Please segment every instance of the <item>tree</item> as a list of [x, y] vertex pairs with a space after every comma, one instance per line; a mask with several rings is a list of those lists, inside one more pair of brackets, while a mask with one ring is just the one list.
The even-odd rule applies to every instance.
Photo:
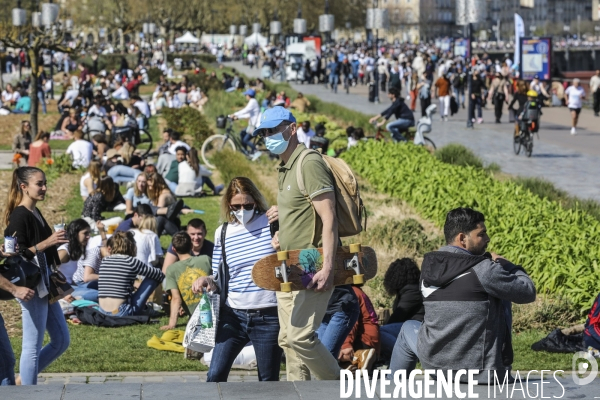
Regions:
[[66, 41], [66, 31], [59, 29], [53, 34], [52, 30], [46, 30], [34, 27], [30, 25], [19, 27], [12, 26], [11, 22], [4, 21], [0, 23], [0, 40], [5, 46], [24, 49], [29, 57], [31, 64], [31, 104], [30, 119], [33, 137], [37, 136], [38, 130], [38, 111], [39, 101], [37, 95], [37, 82], [43, 66], [40, 62], [41, 55], [43, 50], [59, 51], [66, 53], [72, 53], [78, 50], [79, 46], [72, 48], [65, 45]]

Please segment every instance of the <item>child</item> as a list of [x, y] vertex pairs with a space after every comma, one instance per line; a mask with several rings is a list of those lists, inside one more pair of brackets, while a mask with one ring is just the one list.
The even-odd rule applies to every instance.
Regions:
[[525, 132], [528, 128], [528, 124], [531, 124], [531, 132], [533, 133], [538, 131], [539, 127], [539, 118], [542, 114], [541, 109], [541, 104], [538, 100], [538, 96], [537, 92], [533, 90], [528, 90], [527, 95], [528, 99], [524, 106], [523, 110], [519, 116], [519, 127], [521, 132]]

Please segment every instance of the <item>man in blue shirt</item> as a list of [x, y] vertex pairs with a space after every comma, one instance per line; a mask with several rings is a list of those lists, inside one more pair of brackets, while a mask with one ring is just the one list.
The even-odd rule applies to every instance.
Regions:
[[370, 119], [369, 122], [373, 123], [379, 119], [384, 118], [376, 125], [379, 127], [386, 123], [387, 120], [393, 115], [395, 115], [396, 120], [387, 124], [386, 129], [392, 134], [392, 138], [396, 141], [406, 141], [406, 138], [402, 134], [407, 131], [409, 127], [414, 126], [415, 122], [413, 113], [406, 104], [401, 96], [397, 88], [390, 88], [388, 92], [388, 98], [392, 101], [392, 105], [380, 114]]
[[20, 92], [21, 96], [17, 102], [15, 108], [12, 112], [18, 114], [27, 114], [30, 112], [31, 108], [31, 100], [27, 92], [23, 90]]
[[329, 83], [331, 87], [331, 90], [335, 93], [337, 93], [337, 87], [339, 79], [339, 72], [340, 74], [339, 67], [339, 63], [335, 58], [331, 58], [330, 62], [327, 66], [327, 68], [329, 72]]

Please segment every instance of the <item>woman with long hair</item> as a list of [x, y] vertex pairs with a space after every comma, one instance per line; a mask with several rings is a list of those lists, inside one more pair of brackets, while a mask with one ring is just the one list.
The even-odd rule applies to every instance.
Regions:
[[381, 357], [386, 360], [390, 360], [396, 340], [404, 322], [408, 320], [423, 320], [424, 311], [422, 298], [419, 286], [420, 271], [414, 260], [407, 258], [398, 259], [391, 263], [385, 275], [383, 284], [386, 291], [390, 296], [395, 296], [392, 309], [392, 314], [388, 320], [386, 325], [380, 326]]
[[[61, 270], [66, 269], [65, 275], [74, 288], [73, 297], [98, 302], [98, 274], [102, 256], [101, 248], [97, 247], [87, 248], [90, 237], [91, 227], [84, 219], [78, 219], [71, 222], [66, 229], [68, 242], [57, 249], [62, 263]], [[96, 226], [100, 232], [103, 244], [106, 244], [106, 235], [104, 231], [104, 225], [97, 223]]]
[[150, 200], [147, 195], [147, 187], [148, 189], [146, 174], [142, 173], [136, 178], [134, 186], [128, 189], [124, 197], [126, 204], [126, 216], [132, 216], [135, 208], [139, 204], [149, 204]]
[[34, 142], [30, 143], [29, 151], [28, 166], [34, 167], [44, 158], [51, 158], [51, 149], [49, 145], [50, 133], [44, 131], [40, 131], [36, 137]]
[[159, 238], [157, 234], [157, 226], [156, 217], [149, 215], [144, 215], [136, 228], [130, 229], [130, 232], [133, 232], [137, 250], [136, 254], [136, 258], [143, 262], [147, 265], [152, 267], [158, 265], [163, 253]]
[[[36, 385], [38, 373], [42, 371], [64, 352], [68, 348], [70, 340], [68, 329], [59, 302], [50, 303], [48, 294], [50, 265], [60, 265], [57, 246], [68, 242], [64, 230], [53, 231], [36, 206], [38, 202], [44, 200], [47, 192], [47, 184], [44, 172], [36, 167], [21, 167], [14, 170], [8, 197], [4, 220], [7, 227], [4, 232], [4, 236], [16, 236], [21, 256], [40, 267], [41, 277], [35, 289], [35, 295], [29, 301], [17, 300], [22, 308], [22, 321], [23, 329], [22, 350], [20, 362], [20, 376], [22, 385]], [[47, 330], [51, 340], [43, 347], [44, 335]]]
[[103, 221], [102, 212], [103, 212], [112, 210], [115, 204], [120, 204], [125, 202], [117, 186], [111, 177], [104, 177], [99, 181], [98, 186], [90, 196], [85, 200], [82, 214], [82, 218], [86, 220], [93, 229], [97, 228], [96, 223], [98, 221], [102, 221], [105, 226], [117, 225], [124, 220], [120, 217], [113, 217]]
[[202, 193], [204, 183], [212, 190], [215, 195], [218, 195], [223, 188], [223, 185], [215, 186], [210, 178], [213, 172], [207, 169], [199, 163], [198, 153], [195, 148], [191, 148], [187, 154], [187, 158], [185, 161], [178, 163], [178, 182], [175, 194], [178, 196], [193, 196]]
[[259, 381], [279, 381], [280, 362], [283, 350], [278, 346], [279, 322], [275, 292], [264, 290], [256, 286], [251, 278], [251, 270], [256, 261], [263, 257], [275, 253], [271, 243], [270, 227], [266, 213], [267, 209], [266, 200], [252, 181], [244, 177], [236, 177], [229, 184], [221, 201], [221, 218], [227, 223], [215, 231], [215, 243], [212, 261], [212, 269], [222, 277], [224, 272], [218, 270], [223, 258], [221, 238], [222, 229], [226, 229], [224, 248], [226, 265], [229, 269], [229, 282], [223, 282], [214, 277], [202, 277], [193, 282], [192, 289], [196, 294], [207, 289], [217, 290], [215, 279], [220, 283], [221, 306], [215, 347], [213, 351], [207, 381], [212, 382], [223, 382], [227, 380], [231, 368], [235, 359], [247, 343], [251, 341], [257, 357]]
[[88, 167], [88, 171], [81, 177], [80, 182], [80, 194], [84, 202], [96, 189], [102, 176], [101, 168], [102, 168], [100, 161], [91, 161]]
[[[133, 232], [116, 232], [111, 238], [110, 251], [111, 255], [103, 259], [100, 269], [99, 284], [99, 299], [100, 311], [106, 314], [114, 316], [124, 316], [139, 315], [143, 313], [146, 307], [146, 301], [159, 284], [166, 278], [159, 268], [150, 267], [135, 257], [137, 250]], [[134, 292], [134, 283], [138, 275], [146, 277]]]

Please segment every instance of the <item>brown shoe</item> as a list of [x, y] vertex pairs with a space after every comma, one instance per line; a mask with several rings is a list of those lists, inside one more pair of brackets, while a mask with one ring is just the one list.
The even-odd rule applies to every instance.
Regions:
[[376, 356], [375, 349], [366, 349], [364, 350], [359, 350], [355, 351], [355, 357], [358, 361], [358, 369], [365, 371], [371, 371], [376, 361]]

